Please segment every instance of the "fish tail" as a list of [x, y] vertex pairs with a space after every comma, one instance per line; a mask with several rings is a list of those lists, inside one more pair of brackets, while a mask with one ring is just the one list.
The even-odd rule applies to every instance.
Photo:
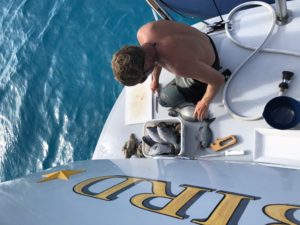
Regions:
[[211, 124], [216, 118], [214, 117], [212, 118], [208, 118], [204, 120], [207, 122], [207, 124]]
[[173, 117], [177, 117], [178, 116], [178, 112], [174, 111], [176, 110], [170, 109], [168, 113], [169, 116]]
[[148, 146], [152, 147], [156, 142], [153, 140], [151, 138], [148, 134], [147, 136], [143, 136], [142, 139]]

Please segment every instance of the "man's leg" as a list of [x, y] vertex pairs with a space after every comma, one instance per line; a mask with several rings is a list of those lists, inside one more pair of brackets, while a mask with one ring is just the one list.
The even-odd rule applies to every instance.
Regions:
[[184, 97], [178, 90], [178, 88], [175, 82], [176, 81], [173, 81], [165, 87], [160, 90], [159, 102], [161, 106], [166, 107], [175, 107], [187, 101], [185, 99]]

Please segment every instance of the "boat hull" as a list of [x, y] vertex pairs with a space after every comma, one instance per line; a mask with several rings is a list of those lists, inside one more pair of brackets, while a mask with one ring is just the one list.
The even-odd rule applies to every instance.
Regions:
[[[300, 173], [296, 170], [269, 167], [260, 165], [229, 163], [218, 161], [194, 160], [170, 160], [133, 159], [129, 160], [98, 160], [77, 162], [65, 167], [57, 168], [12, 181], [0, 184], [0, 211], [1, 225], [48, 225], [58, 224], [62, 225], [97, 224], [113, 225], [122, 224], [150, 225], [157, 224], [173, 225], [178, 224], [241, 224], [245, 225], [266, 224], [278, 221], [299, 224], [300, 218], [300, 188]], [[54, 176], [53, 172], [65, 171], [66, 179], [62, 176]], [[52, 173], [52, 177], [46, 175]], [[69, 171], [78, 171], [73, 173]]]

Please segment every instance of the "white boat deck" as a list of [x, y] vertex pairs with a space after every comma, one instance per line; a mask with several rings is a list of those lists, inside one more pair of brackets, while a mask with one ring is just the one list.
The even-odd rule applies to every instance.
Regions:
[[[259, 53], [245, 65], [233, 80], [230, 85], [228, 94], [232, 108], [242, 115], [251, 116], [260, 116], [267, 102], [278, 95], [279, 90], [278, 86], [282, 79], [282, 71], [286, 70], [295, 72], [286, 95], [300, 100], [300, 66], [298, 57], [287, 56], [267, 53]], [[231, 156], [211, 158], [209, 160], [227, 160], [243, 162], [253, 162], [253, 155], [255, 151], [263, 155], [266, 147], [271, 148], [278, 152], [278, 146], [283, 147], [286, 140], [290, 143], [288, 149], [284, 149], [273, 159], [272, 163], [293, 167], [300, 165], [300, 151], [299, 147], [300, 133], [299, 126], [292, 130], [280, 131], [271, 128], [263, 119], [255, 121], [243, 121], [233, 118], [225, 109], [222, 103], [222, 91], [221, 89], [210, 106], [210, 112], [216, 119], [210, 126], [213, 132], [214, 139], [234, 135], [238, 138], [238, 143], [228, 150], [246, 150], [247, 154], [242, 156]], [[131, 125], [125, 125], [125, 117], [124, 113], [126, 101], [124, 88], [115, 104], [103, 129], [92, 159], [117, 158], [124, 158], [122, 148], [132, 132], [141, 140], [143, 134], [143, 123]], [[236, 39], [250, 46], [257, 47], [264, 39], [271, 24], [271, 17], [265, 8], [259, 7], [243, 11], [236, 15], [233, 25], [233, 33]], [[293, 18], [291, 22], [284, 26], [277, 26], [265, 47], [300, 52], [300, 46], [298, 42], [300, 34], [300, 1], [290, 1], [287, 6], [293, 6], [292, 14]], [[222, 69], [229, 68], [232, 72], [252, 52], [236, 46], [227, 36], [225, 32], [218, 32], [211, 35], [218, 50]], [[199, 143], [196, 139], [201, 122], [191, 123], [183, 121], [185, 128], [185, 155], [194, 157], [212, 153], [210, 149], [202, 150], [198, 148]], [[170, 118], [167, 114], [167, 109], [159, 106], [158, 113], [154, 109], [155, 104], [153, 104], [153, 119], [163, 119]], [[174, 76], [163, 69], [161, 76], [162, 85], [167, 84]], [[285, 155], [291, 157], [290, 150], [294, 152], [294, 162], [284, 159]], [[256, 129], [269, 129], [262, 132], [256, 133]], [[266, 135], [265, 137], [254, 139], [258, 135]], [[194, 26], [200, 29], [201, 23]], [[289, 140], [283, 137], [290, 137]], [[299, 151], [295, 151], [297, 147]]]
[[[166, 160], [160, 159], [138, 159], [122, 160], [123, 156], [122, 148], [132, 132], [139, 138], [143, 136], [143, 122], [125, 126], [127, 121], [125, 115], [126, 109], [136, 108], [138, 112], [151, 112], [154, 119], [168, 119], [167, 109], [159, 106], [157, 111], [150, 97], [138, 95], [143, 102], [151, 105], [130, 103], [123, 90], [110, 113], [95, 150], [93, 159], [110, 159], [106, 160], [78, 161], [64, 166], [53, 168], [11, 181], [0, 183], [0, 224], [11, 225], [29, 224], [34, 225], [104, 224], [108, 225], [125, 224], [137, 225], [160, 224], [168, 225], [187, 224], [300, 224], [300, 175], [299, 170], [248, 164], [253, 162], [254, 153], [258, 157], [256, 161], [267, 162], [271, 165], [300, 168], [300, 128], [282, 131], [270, 128], [264, 120], [246, 121], [235, 119], [227, 113], [222, 103], [222, 89], [211, 104], [210, 112], [217, 119], [210, 125], [215, 138], [236, 135], [239, 142], [230, 150], [245, 150], [249, 153], [244, 156], [211, 158], [207, 160], [176, 160], [181, 157]], [[261, 115], [264, 105], [278, 94], [278, 85], [281, 81], [281, 71], [289, 70], [295, 73], [287, 95], [299, 100], [300, 70], [299, 58], [262, 53], [248, 63], [231, 83], [229, 94], [233, 107], [238, 113], [249, 116]], [[256, 8], [239, 14], [234, 29], [238, 38], [255, 47], [262, 38], [269, 22], [264, 10]], [[268, 47], [286, 49], [300, 52], [300, 46], [297, 42], [300, 35], [300, 0], [289, 2], [293, 7], [294, 20], [286, 26], [277, 28]], [[227, 39], [224, 32], [212, 35], [219, 52], [223, 68], [228, 68], [232, 71], [251, 53], [237, 47]], [[184, 125], [184, 155], [197, 157], [213, 152], [209, 149], [200, 150], [196, 138], [201, 122], [189, 123], [182, 121]], [[166, 85], [174, 76], [163, 70], [161, 84]], [[132, 119], [147, 119], [149, 115], [139, 117], [132, 116]]]

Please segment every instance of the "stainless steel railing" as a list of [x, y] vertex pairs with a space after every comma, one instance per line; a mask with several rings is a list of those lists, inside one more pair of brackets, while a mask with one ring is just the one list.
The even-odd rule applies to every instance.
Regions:
[[175, 20], [170, 16], [171, 15], [167, 13], [156, 0], [146, 0], [146, 1], [152, 9], [153, 13], [154, 13], [154, 17], [155, 17], [157, 21], [159, 19], [155, 16], [157, 15], [159, 16], [163, 19], [170, 20]]

